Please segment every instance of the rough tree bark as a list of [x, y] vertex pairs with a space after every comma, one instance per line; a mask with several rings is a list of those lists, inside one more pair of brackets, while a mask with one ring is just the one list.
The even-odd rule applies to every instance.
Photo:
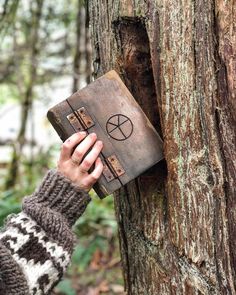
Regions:
[[95, 74], [98, 76], [113, 68], [119, 72], [132, 93], [163, 137], [166, 162], [157, 165], [126, 186], [116, 194], [115, 201], [126, 290], [128, 294], [187, 294], [236, 294], [236, 213], [235, 209], [236, 203], [235, 183], [236, 179], [236, 150], [235, 55], [236, 46], [235, 31], [235, 1], [213, 0], [184, 1], [166, 0], [90, 0], [90, 19], [93, 36]]

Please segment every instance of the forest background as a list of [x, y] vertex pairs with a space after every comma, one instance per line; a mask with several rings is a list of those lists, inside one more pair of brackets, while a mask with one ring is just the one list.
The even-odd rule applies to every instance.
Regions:
[[[60, 140], [46, 118], [46, 113], [49, 108], [67, 97], [93, 80], [93, 67], [87, 4], [84, 0], [60, 0], [56, 1], [48, 0], [0, 0], [0, 117], [0, 226], [2, 226], [7, 215], [19, 212], [21, 208], [21, 201], [23, 197], [32, 193], [40, 182], [47, 170], [55, 168], [61, 144]], [[123, 294], [123, 288], [117, 232], [117, 225], [115, 220], [113, 200], [112, 195], [101, 201], [92, 189], [90, 193], [93, 199], [85, 213], [77, 222], [74, 229], [78, 238], [78, 244], [75, 249], [71, 265], [64, 279], [55, 290], [55, 294], [65, 294], [69, 295], [82, 294], [90, 295], [103, 294]]]

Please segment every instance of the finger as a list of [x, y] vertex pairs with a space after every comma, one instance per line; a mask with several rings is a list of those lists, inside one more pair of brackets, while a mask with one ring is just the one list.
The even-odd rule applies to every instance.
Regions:
[[87, 133], [84, 131], [76, 133], [75, 133], [68, 138], [62, 145], [60, 156], [59, 162], [60, 161], [62, 161], [69, 160], [71, 156], [76, 145], [78, 145], [85, 137]]
[[84, 159], [80, 165], [80, 169], [83, 171], [87, 171], [91, 168], [93, 164], [96, 160], [103, 147], [103, 144], [100, 140], [96, 142], [91, 150]]
[[94, 143], [96, 141], [97, 137], [98, 136], [94, 133], [91, 133], [77, 146], [73, 153], [71, 157], [72, 162], [75, 162], [80, 163], [82, 159], [85, 154]]
[[103, 171], [104, 166], [103, 165], [102, 161], [101, 161], [100, 157], [98, 157], [95, 162], [95, 166], [93, 171], [89, 174], [87, 178], [88, 182], [92, 185], [99, 179]]

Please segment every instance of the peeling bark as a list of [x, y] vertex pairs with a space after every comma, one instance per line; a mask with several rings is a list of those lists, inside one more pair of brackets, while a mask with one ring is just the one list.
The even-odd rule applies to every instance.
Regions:
[[166, 162], [158, 164], [120, 190], [115, 197], [116, 212], [119, 229], [121, 251], [126, 289], [129, 294], [215, 294], [236, 294], [236, 255], [234, 250], [236, 246], [236, 194], [235, 190], [236, 174], [236, 152], [235, 53], [236, 49], [234, 20], [236, 8], [233, 0], [198, 1], [122, 0], [91, 0], [90, 5], [90, 18], [93, 34], [95, 74], [98, 76], [113, 68], [117, 70], [134, 96], [156, 128], [163, 136]]

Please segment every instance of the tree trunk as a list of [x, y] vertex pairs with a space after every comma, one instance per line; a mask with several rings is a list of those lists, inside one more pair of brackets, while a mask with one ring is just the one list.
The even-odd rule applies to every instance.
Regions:
[[27, 123], [30, 110], [31, 110], [33, 98], [33, 89], [37, 75], [38, 53], [40, 20], [41, 19], [43, 3], [44, 0], [37, 0], [33, 7], [31, 23], [32, 26], [30, 40], [31, 48], [29, 64], [29, 79], [26, 83], [25, 88], [25, 92], [21, 102], [20, 101], [21, 107], [21, 122], [18, 134], [16, 140], [15, 144], [13, 146], [13, 151], [8, 173], [5, 184], [5, 188], [6, 190], [10, 188], [15, 186], [19, 172], [19, 161], [25, 142], [25, 136]]
[[164, 144], [165, 162], [158, 164], [120, 190], [115, 196], [115, 201], [126, 290], [128, 294], [174, 294], [236, 294], [236, 209], [236, 195], [235, 191], [236, 175], [236, 146], [235, 59], [235, 28], [233, 23], [235, 19], [235, 1], [211, 0], [187, 1], [161, 0], [141, 0], [137, 1], [125, 0], [90, 0], [90, 18], [93, 36], [95, 74], [98, 76], [111, 69], [117, 70], [134, 96], [154, 125], [163, 136]]
[[19, 3], [19, 0], [12, 1], [6, 0], [4, 0], [4, 3], [2, 3], [0, 15], [0, 39], [2, 42], [2, 38], [3, 38], [7, 32], [7, 31], [12, 24], [15, 23], [15, 18], [17, 11]]
[[82, 80], [81, 77], [84, 77], [86, 83], [89, 84], [91, 81], [92, 70], [91, 41], [88, 18], [88, 5], [87, 1], [82, 0], [78, 0], [78, 9], [76, 23], [76, 50], [74, 58], [73, 67], [74, 74], [73, 83], [73, 87], [72, 89], [74, 93], [80, 88], [80, 84]]
[[86, 0], [85, 3], [85, 63], [86, 61], [85, 72], [86, 82], [88, 85], [91, 81], [92, 71], [92, 60], [91, 39], [89, 25], [89, 15], [88, 4], [88, 0]]
[[82, 61], [82, 51], [81, 47], [82, 47], [81, 43], [83, 43], [83, 34], [82, 30], [85, 25], [84, 7], [83, 6], [82, 0], [78, 0], [77, 3], [77, 7], [76, 28], [76, 49], [73, 64], [73, 84], [72, 91], [73, 93], [77, 91], [80, 87], [80, 76], [82, 71], [81, 67]]

